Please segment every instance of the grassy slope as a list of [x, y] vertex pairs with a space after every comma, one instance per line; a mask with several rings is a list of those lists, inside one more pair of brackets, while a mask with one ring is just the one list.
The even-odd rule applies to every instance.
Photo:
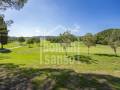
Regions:
[[[84, 63], [79, 62], [81, 61], [75, 61], [71, 64], [66, 64], [66, 61], [69, 60], [65, 55], [64, 51], [60, 45], [56, 44], [57, 45], [46, 42], [44, 42], [44, 46], [46, 47], [39, 47], [41, 48], [34, 46], [33, 48], [29, 48], [26, 46], [19, 48], [13, 49], [11, 53], [1, 53], [0, 56], [0, 65], [4, 71], [7, 70], [6, 74], [3, 70], [1, 75], [0, 73], [0, 78], [3, 78], [2, 75], [3, 74], [8, 75], [17, 71], [18, 71], [19, 74], [23, 74], [23, 76], [32, 78], [33, 82], [37, 88], [49, 87], [49, 85], [45, 86], [47, 85], [44, 83], [51, 82], [51, 86], [58, 90], [58, 88], [63, 88], [60, 90], [75, 90], [76, 87], [79, 88], [83, 86], [83, 88], [88, 87], [94, 87], [99, 89], [100, 90], [107, 90], [103, 88], [101, 89], [100, 87], [110, 88], [112, 87], [117, 89], [120, 90], [120, 84], [119, 80], [120, 72], [120, 57], [117, 57], [113, 56], [113, 51], [107, 46], [97, 45], [96, 47], [92, 47], [90, 53], [91, 51], [91, 55], [92, 61], [90, 64]], [[69, 53], [67, 53], [71, 56], [78, 54], [76, 55], [86, 55], [87, 51], [87, 48], [81, 43], [77, 43], [77, 42], [73, 44], [72, 45], [72, 46], [68, 48]], [[19, 45], [14, 43], [14, 44], [7, 45], [6, 47], [10, 48]], [[55, 61], [62, 61], [62, 64], [55, 64]], [[120, 47], [118, 51], [119, 56], [120, 56]], [[40, 83], [44, 82], [43, 86], [42, 87]], [[69, 88], [65, 85], [72, 86]], [[13, 67], [16, 65], [18, 65], [17, 67]], [[49, 79], [47, 80], [45, 79], [49, 77]], [[24, 71], [23, 69], [20, 69], [24, 67]], [[33, 76], [34, 72], [35, 74], [33, 78]], [[56, 81], [56, 83], [58, 84], [54, 85]], [[3, 68], [3, 64], [5, 67]], [[30, 68], [29, 70], [26, 68]], [[13, 77], [10, 78], [13, 79]], [[91, 80], [88, 79], [91, 78]], [[73, 84], [73, 86], [70, 85]], [[65, 81], [67, 80], [68, 82]], [[46, 61], [46, 65], [45, 63]], [[106, 83], [107, 81], [107, 85]], [[103, 87], [102, 85], [103, 83]]]

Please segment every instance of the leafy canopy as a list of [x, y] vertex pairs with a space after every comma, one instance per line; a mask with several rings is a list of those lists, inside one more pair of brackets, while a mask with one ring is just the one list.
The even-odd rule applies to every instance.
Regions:
[[9, 8], [12, 8], [13, 10], [13, 8], [17, 10], [19, 10], [24, 7], [24, 6], [27, 1], [28, 0], [0, 0], [0, 10], [5, 10]]
[[83, 38], [83, 40], [84, 44], [88, 47], [95, 46], [96, 44], [96, 39], [91, 33], [87, 33]]

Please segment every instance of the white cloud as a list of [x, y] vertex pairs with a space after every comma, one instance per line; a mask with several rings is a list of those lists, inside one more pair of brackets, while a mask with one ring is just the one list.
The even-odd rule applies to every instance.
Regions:
[[78, 33], [77, 34], [80, 32], [80, 26], [76, 24], [70, 26], [68, 26], [70, 27], [62, 25], [58, 25], [54, 27], [49, 28], [45, 28], [41, 26], [42, 27], [32, 26], [25, 26], [21, 27], [20, 25], [13, 25], [9, 28], [10, 30], [9, 35], [12, 36], [54, 36], [59, 35], [59, 34], [64, 32], [68, 30], [69, 31], [74, 34]]
[[46, 36], [56, 35], [60, 35], [59, 34], [64, 32], [68, 30], [69, 31], [74, 34], [77, 33], [81, 32], [80, 31], [80, 26], [76, 24], [70, 26], [58, 25], [52, 29], [49, 29], [48, 32], [45, 33]]
[[65, 31], [66, 30], [65, 26], [61, 25], [57, 25], [57, 26], [49, 30], [47, 30], [46, 34], [45, 32], [46, 36], [56, 35], [60, 34], [60, 33]]
[[33, 26], [26, 26], [22, 27], [17, 25], [12, 25], [14, 26], [9, 27], [10, 32], [9, 33], [10, 36], [40, 36], [44, 35], [44, 32], [45, 30], [39, 27]]
[[80, 26], [76, 24], [74, 24], [72, 30], [71, 31], [76, 33], [79, 32], [80, 32]]

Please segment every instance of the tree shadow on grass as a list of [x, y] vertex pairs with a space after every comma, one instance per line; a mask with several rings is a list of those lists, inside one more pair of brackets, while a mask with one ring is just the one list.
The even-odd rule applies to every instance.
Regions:
[[92, 74], [90, 73], [76, 73], [75, 71], [67, 69], [53, 69], [47, 68], [41, 69], [25, 68], [21, 68], [17, 65], [12, 64], [8, 63], [9, 64], [0, 64], [0, 90], [86, 90], [84, 89], [91, 90], [120, 90], [120, 78], [109, 75]]
[[71, 58], [73, 60], [79, 61], [83, 63], [91, 64], [92, 63], [97, 63], [97, 60], [92, 59], [90, 56], [78, 55], [74, 55], [72, 56], [68, 56], [68, 58]]
[[113, 57], [120, 57], [120, 56], [117, 55], [117, 56], [113, 54], [96, 54], [94, 55], [102, 56]]
[[4, 49], [0, 49], [0, 53], [9, 53], [13, 52], [9, 49], [3, 48]]

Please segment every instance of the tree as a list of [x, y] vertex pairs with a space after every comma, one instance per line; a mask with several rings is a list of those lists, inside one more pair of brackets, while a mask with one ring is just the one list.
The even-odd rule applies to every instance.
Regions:
[[3, 45], [7, 44], [8, 38], [8, 31], [7, 27], [11, 25], [13, 22], [12, 20], [5, 21], [4, 19], [4, 15], [0, 15], [0, 39], [1, 47], [3, 50]]
[[12, 43], [17, 41], [17, 37], [14, 37], [8, 36], [8, 43]]
[[9, 20], [4, 22], [7, 24], [5, 25], [10, 26], [14, 23], [13, 20]]
[[34, 39], [34, 43], [36, 43], [39, 47], [40, 45], [40, 38], [36, 38]]
[[117, 49], [120, 45], [120, 37], [119, 33], [118, 33], [115, 31], [114, 30], [108, 39], [109, 44], [108, 42], [109, 45], [113, 50], [116, 56], [117, 56]]
[[115, 42], [112, 41], [108, 43], [110, 44], [109, 45], [113, 50], [115, 54], [116, 57], [117, 55], [117, 49], [120, 45], [120, 42], [118, 41], [113, 41]]
[[45, 38], [47, 39], [46, 40], [51, 42], [52, 43], [59, 43], [60, 41], [60, 40], [59, 36], [49, 36]]
[[90, 33], [88, 33], [84, 36], [83, 37], [83, 42], [88, 48], [88, 54], [89, 56], [90, 48], [91, 46], [95, 46], [96, 44], [96, 40], [94, 36]]
[[72, 37], [73, 35], [68, 31], [64, 32], [62, 35], [61, 33], [59, 37], [60, 41], [59, 44], [60, 42], [60, 44], [63, 48], [66, 54], [67, 57], [67, 47], [69, 47], [70, 46], [73, 39]]
[[0, 39], [1, 47], [3, 50], [3, 45], [7, 44], [8, 34], [7, 26], [3, 18], [4, 17], [0, 17]]
[[[14, 22], [11, 20], [5, 22], [4, 18], [4, 14], [1, 14], [0, 12], [0, 39], [1, 47], [3, 50], [3, 45], [7, 44], [8, 37], [8, 33], [7, 26], [9, 26]], [[28, 1], [26, 0], [0, 0], [0, 10], [3, 11], [7, 10], [9, 8], [13, 9], [13, 8], [17, 10], [21, 10], [19, 9], [23, 8], [24, 4]]]
[[0, 10], [7, 10], [9, 8], [13, 8], [11, 9], [15, 8], [13, 9], [19, 10], [24, 7], [25, 3], [27, 3], [27, 0], [0, 0]]
[[31, 47], [31, 44], [34, 44], [34, 38], [29, 38], [31, 39], [28, 39], [26, 43], [27, 43], [29, 48]]
[[23, 37], [19, 37], [18, 40], [18, 42], [22, 45], [23, 42], [25, 42], [25, 38]]

